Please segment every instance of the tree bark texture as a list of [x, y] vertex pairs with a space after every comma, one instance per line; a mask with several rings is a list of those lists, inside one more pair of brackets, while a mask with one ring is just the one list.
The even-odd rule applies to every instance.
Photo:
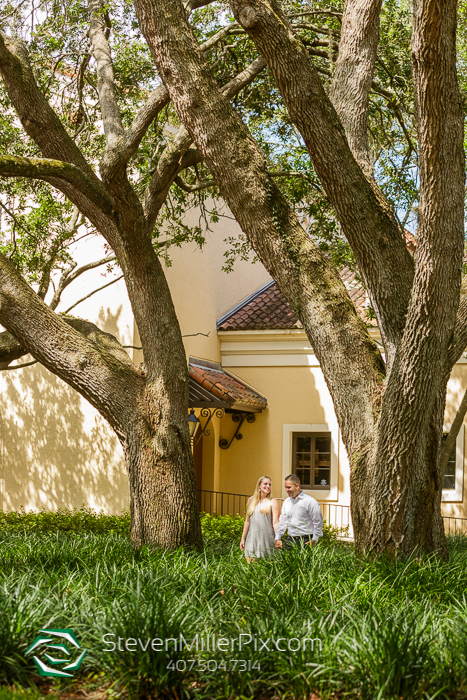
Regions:
[[412, 42], [413, 76], [416, 97], [420, 159], [420, 210], [415, 275], [404, 334], [384, 396], [374, 453], [368, 475], [370, 482], [368, 509], [361, 544], [367, 549], [384, 549], [390, 540], [404, 551], [410, 551], [417, 545], [446, 552], [444, 536], [439, 524], [440, 482], [438, 456], [440, 450], [447, 378], [445, 370], [449, 362], [448, 350], [455, 326], [460, 296], [464, 235], [463, 212], [464, 186], [463, 114], [456, 74], [456, 2], [452, 0], [441, 5], [433, 0], [417, 0], [414, 4], [414, 29]]
[[[302, 135], [316, 171], [341, 223], [343, 232], [352, 247], [376, 314], [386, 353], [388, 369], [392, 366], [398, 344], [402, 336], [413, 277], [413, 262], [406, 248], [404, 238], [393, 215], [375, 182], [367, 179], [351, 152], [343, 126], [323, 86], [305, 47], [296, 36], [292, 27], [276, 1], [258, 0], [232, 0], [230, 4], [237, 19], [247, 32], [265, 59], [276, 81], [291, 119]], [[355, 104], [349, 97], [345, 105], [339, 104], [342, 115], [346, 106]]]
[[[90, 337], [84, 338], [59, 319], [46, 316], [51, 338], [65, 341], [59, 352], [13, 313], [16, 293], [24, 302], [27, 286], [19, 288], [7, 260], [0, 264], [0, 319], [23, 347], [84, 394], [112, 421], [124, 445], [131, 489], [132, 539], [139, 544], [150, 541], [162, 544], [200, 543], [193, 469], [187, 430], [188, 377], [179, 326], [162, 267], [152, 248], [150, 233], [168, 189], [185, 164], [204, 158], [224, 198], [257, 254], [301, 319], [327, 381], [351, 464], [352, 512], [358, 550], [394, 554], [419, 548], [447, 555], [440, 508], [442, 474], [440, 464], [443, 414], [449, 373], [467, 343], [467, 297], [460, 298], [463, 239], [464, 158], [463, 153], [463, 115], [456, 78], [455, 34], [456, 0], [414, 0], [413, 74], [418, 120], [420, 163], [420, 218], [415, 262], [406, 249], [404, 235], [371, 175], [367, 135], [368, 93], [375, 65], [380, 0], [346, 0], [341, 43], [329, 99], [307, 51], [275, 0], [230, 0], [234, 14], [262, 55], [221, 92], [187, 21], [187, 9], [180, 0], [134, 0], [138, 20], [164, 84], [151, 95], [129, 129], [124, 130], [115, 92], [111, 56], [99, 0], [89, 0], [91, 31], [106, 144], [98, 178], [38, 90], [22, 43], [0, 36], [0, 72], [26, 132], [41, 148], [43, 159], [0, 158], [0, 175], [39, 177], [60, 188], [106, 238], [122, 268], [142, 342], [147, 374], [144, 378]], [[268, 64], [294, 124], [300, 130], [317, 172], [355, 255], [378, 320], [386, 353], [386, 366], [357, 313], [335, 268], [307, 235], [268, 172], [265, 157], [228, 99]], [[151, 122], [170, 98], [184, 126], [164, 153], [141, 201], [127, 179], [126, 166]], [[136, 388], [128, 407], [126, 393], [120, 397], [123, 407], [113, 416], [110, 398], [101, 401], [102, 376], [115, 392], [128, 375]], [[41, 299], [31, 305], [38, 317], [43, 311]], [[193, 140], [199, 150], [188, 149]]]
[[[4, 349], [8, 358], [14, 359], [27, 352], [89, 400], [114, 429], [123, 447], [130, 485], [131, 539], [137, 545], [151, 543], [166, 547], [188, 544], [199, 547], [201, 540], [194, 469], [187, 469], [192, 459], [187, 424], [187, 409], [188, 375], [185, 362], [175, 380], [162, 370], [156, 378], [143, 377], [135, 368], [123, 349], [113, 337], [100, 331], [93, 324], [77, 319], [63, 319], [50, 310], [31, 288], [23, 281], [11, 264], [4, 256], [0, 256], [0, 322], [10, 330], [17, 342], [16, 349], [13, 339], [5, 338]], [[174, 351], [169, 334], [166, 339], [168, 352]], [[171, 390], [181, 398], [178, 402], [173, 401]], [[22, 311], [28, 309], [27, 317]]]
[[[13, 337], [3, 334], [0, 356], [7, 364], [27, 351], [85, 396], [114, 427], [124, 447], [129, 477], [132, 519], [131, 538], [137, 545], [150, 542], [164, 546], [201, 545], [201, 538], [193, 463], [188, 432], [188, 371], [181, 333], [162, 265], [153, 248], [151, 234], [159, 211], [174, 180], [182, 170], [203, 160], [201, 154], [193, 149], [189, 152], [191, 137], [183, 128], [161, 155], [156, 169], [141, 201], [128, 179], [126, 167], [153, 121], [169, 100], [169, 93], [162, 84], [151, 93], [128, 129], [124, 129], [117, 98], [104, 4], [99, 0], [89, 0], [90, 37], [98, 75], [97, 85], [105, 138], [105, 147], [99, 167], [101, 180], [95, 173], [37, 86], [24, 42], [0, 34], [0, 71], [10, 98], [25, 131], [41, 150], [42, 158], [0, 157], [0, 174], [9, 177], [28, 177], [44, 180], [61, 190], [98, 230], [113, 250], [123, 273], [142, 344], [146, 371], [144, 377], [136, 372], [123, 349], [90, 324], [54, 315], [19, 278], [5, 259], [0, 280], [0, 293], [5, 295], [0, 318]], [[259, 58], [224, 86], [224, 93], [232, 98], [266, 66], [264, 60]], [[28, 303], [42, 321], [32, 328], [29, 314], [19, 312]], [[8, 285], [14, 281], [15, 294], [7, 295]], [[138, 392], [131, 392], [131, 382], [136, 383]], [[90, 372], [96, 363], [99, 371]], [[48, 290], [41, 290], [42, 299]]]
[[373, 163], [368, 140], [368, 100], [374, 72], [379, 36], [379, 22], [382, 0], [346, 0], [343, 11], [341, 33], [338, 56], [331, 85], [330, 98], [344, 128], [350, 148], [355, 158], [368, 178], [373, 178]]

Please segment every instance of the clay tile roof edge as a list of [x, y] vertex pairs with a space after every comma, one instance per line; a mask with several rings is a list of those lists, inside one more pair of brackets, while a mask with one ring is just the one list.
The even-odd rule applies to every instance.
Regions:
[[[189, 357], [189, 364], [190, 375], [193, 380], [212, 394], [222, 400], [232, 405], [244, 406], [253, 405], [259, 408], [266, 408], [267, 404], [267, 399], [257, 392], [255, 389], [244, 382], [238, 377], [222, 368], [218, 363], [207, 361], [192, 357]], [[230, 393], [229, 388], [222, 382], [222, 378], [230, 380], [254, 396], [244, 396], [236, 397]], [[219, 381], [214, 384], [214, 377], [207, 377], [204, 371], [219, 374]]]
[[266, 291], [271, 287], [276, 284], [272, 278], [270, 281], [231, 308], [227, 312], [217, 319], [217, 329], [219, 329], [221, 325], [238, 311], [250, 303], [256, 298], [262, 294]]

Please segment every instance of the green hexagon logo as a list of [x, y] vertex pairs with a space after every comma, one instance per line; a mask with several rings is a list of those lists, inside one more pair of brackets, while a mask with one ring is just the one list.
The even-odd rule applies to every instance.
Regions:
[[[35, 655], [33, 657], [34, 662], [40, 675], [46, 677], [73, 677], [73, 672], [79, 669], [83, 660], [88, 651], [84, 649], [74, 661], [66, 642], [78, 649], [82, 649], [72, 629], [41, 629], [38, 636], [26, 651], [26, 655], [36, 650], [40, 649], [50, 666], [45, 663], [42, 659]], [[54, 656], [59, 652], [65, 655], [60, 657]], [[58, 643], [58, 640], [65, 640]]]

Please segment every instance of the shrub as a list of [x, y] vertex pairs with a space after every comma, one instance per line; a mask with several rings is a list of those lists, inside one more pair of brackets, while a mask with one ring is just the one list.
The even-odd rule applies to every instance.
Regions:
[[35, 532], [90, 532], [98, 534], [128, 534], [130, 525], [130, 515], [128, 511], [123, 511], [121, 515], [107, 515], [102, 511], [97, 512], [90, 508], [84, 506], [80, 509], [71, 509], [61, 508], [51, 512], [42, 508], [38, 511], [27, 511], [23, 508], [15, 512], [8, 512], [0, 511], [0, 531], [20, 531], [24, 533]]
[[[234, 516], [227, 515], [223, 516], [216, 514], [210, 515], [206, 513], [201, 513], [201, 522], [204, 539], [207, 541], [215, 539], [221, 539], [238, 542], [241, 538], [244, 522], [244, 517], [238, 514]], [[342, 537], [349, 537], [349, 527], [339, 527], [328, 524], [324, 520], [323, 529], [323, 536], [320, 543], [330, 544], [337, 541]]]
[[[20, 511], [10, 512], [0, 511], [0, 532], [15, 531], [26, 533], [69, 532], [104, 534], [129, 535], [130, 525], [130, 515], [128, 511], [124, 511], [119, 515], [107, 515], [102, 511], [97, 512], [90, 508], [84, 506], [80, 509], [71, 509], [61, 508], [53, 512], [47, 511], [43, 508], [38, 511], [27, 511], [22, 507]], [[238, 542], [241, 538], [244, 521], [244, 517], [238, 514], [236, 516], [201, 513], [201, 525], [205, 541], [222, 540], [226, 542]], [[322, 542], [328, 544], [348, 535], [348, 527], [341, 528], [329, 525], [324, 521]]]
[[204, 540], [208, 541], [214, 539], [225, 539], [231, 541], [240, 541], [244, 523], [244, 517], [238, 514], [234, 516], [228, 515], [223, 516], [215, 514], [211, 515], [205, 513], [201, 513], [201, 523]]

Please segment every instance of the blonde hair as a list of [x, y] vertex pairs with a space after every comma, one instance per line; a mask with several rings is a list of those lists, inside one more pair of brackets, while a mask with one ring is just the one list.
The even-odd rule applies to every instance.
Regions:
[[251, 516], [260, 502], [260, 512], [264, 513], [268, 513], [272, 505], [272, 491], [267, 494], [262, 500], [261, 497], [260, 486], [265, 479], [272, 479], [268, 476], [263, 476], [258, 479], [255, 489], [254, 493], [249, 500], [247, 511], [247, 515]]

